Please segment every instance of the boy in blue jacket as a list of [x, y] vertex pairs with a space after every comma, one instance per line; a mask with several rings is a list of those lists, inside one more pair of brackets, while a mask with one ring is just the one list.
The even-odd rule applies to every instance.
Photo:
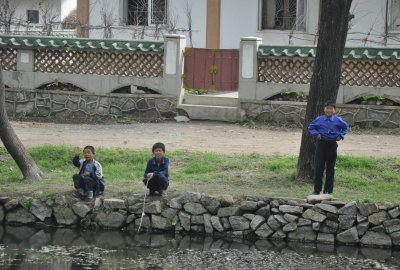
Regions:
[[74, 166], [78, 167], [80, 170], [78, 174], [73, 175], [74, 188], [76, 188], [76, 195], [86, 200], [91, 200], [94, 195], [101, 195], [104, 191], [104, 180], [103, 176], [102, 167], [100, 163], [94, 159], [95, 154], [95, 150], [93, 146], [85, 146], [83, 151], [84, 159], [80, 160], [80, 148], [76, 146], [75, 152], [75, 156], [72, 161]]
[[342, 118], [335, 115], [336, 110], [336, 106], [334, 102], [326, 102], [324, 106], [324, 115], [318, 117], [312, 121], [308, 128], [309, 131], [316, 140], [315, 165], [314, 176], [314, 190], [313, 195], [319, 195], [322, 189], [322, 182], [323, 174], [326, 164], [326, 177], [323, 192], [325, 194], [333, 194], [334, 174], [335, 166], [337, 155], [337, 148], [338, 146], [337, 141], [343, 140], [348, 131], [348, 125]]
[[169, 185], [168, 172], [169, 160], [165, 155], [164, 157], [165, 151], [165, 145], [159, 142], [154, 144], [152, 148], [152, 152], [154, 156], [147, 161], [147, 165], [145, 170], [143, 182], [149, 190], [149, 195], [155, 195], [155, 191], [161, 196], [165, 196], [167, 192], [165, 192]]

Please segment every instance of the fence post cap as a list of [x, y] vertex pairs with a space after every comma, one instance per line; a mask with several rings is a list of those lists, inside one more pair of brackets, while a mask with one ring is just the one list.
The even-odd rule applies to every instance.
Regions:
[[256, 37], [243, 37], [242, 36], [241, 41], [262, 41], [262, 38]]
[[164, 38], [177, 39], [185, 39], [186, 37], [185, 35], [173, 34], [168, 34], [164, 35]]

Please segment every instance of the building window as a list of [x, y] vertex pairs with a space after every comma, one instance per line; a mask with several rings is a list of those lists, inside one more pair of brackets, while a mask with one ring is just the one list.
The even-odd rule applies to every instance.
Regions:
[[306, 0], [261, 0], [260, 6], [261, 10], [260, 15], [261, 19], [260, 28], [263, 29], [295, 30], [305, 31], [306, 25]]
[[39, 11], [37, 10], [27, 10], [27, 22], [29, 23], [33, 23], [38, 24], [39, 22]]
[[167, 0], [127, 0], [127, 25], [150, 25], [167, 24]]
[[389, 29], [392, 30], [400, 30], [400, 1], [398, 0], [392, 0], [391, 3], [389, 14], [388, 14], [390, 19], [389, 20]]

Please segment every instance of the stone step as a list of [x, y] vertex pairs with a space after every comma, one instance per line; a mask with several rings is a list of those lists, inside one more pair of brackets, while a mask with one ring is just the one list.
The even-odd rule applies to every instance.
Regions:
[[211, 95], [201, 95], [185, 94], [183, 99], [183, 103], [185, 104], [200, 105], [217, 106], [238, 107], [238, 98], [234, 97], [223, 97]]
[[239, 108], [235, 107], [227, 106], [217, 106], [186, 104], [180, 104], [177, 108], [185, 111], [190, 119], [197, 120], [211, 120], [229, 122], [235, 122], [242, 121], [243, 116]]

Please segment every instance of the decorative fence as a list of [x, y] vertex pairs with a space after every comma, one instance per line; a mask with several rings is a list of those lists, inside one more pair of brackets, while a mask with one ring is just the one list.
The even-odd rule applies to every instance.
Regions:
[[34, 72], [64, 73], [131, 76], [154, 77], [161, 77], [163, 73], [163, 42], [120, 41], [118, 40], [91, 40], [75, 39], [31, 37], [18, 37], [4, 36], [0, 38], [0, 45], [2, 52], [2, 59], [8, 65], [3, 68], [6, 70], [16, 70], [17, 54], [16, 49], [27, 49], [34, 50]]
[[[400, 87], [400, 51], [395, 49], [354, 48], [346, 48], [343, 56], [344, 60], [342, 66], [341, 85], [357, 86], [390, 87]], [[260, 46], [258, 52], [258, 82], [301, 84], [309, 84], [312, 77], [315, 53], [315, 47], [293, 47], [271, 46]]]
[[[50, 37], [14, 36], [0, 36], [0, 59], [2, 66], [4, 82], [7, 87], [6, 92], [7, 96], [6, 103], [8, 113], [15, 119], [34, 118], [48, 118], [69, 121], [99, 118], [123, 117], [128, 119], [143, 120], [151, 120], [163, 118], [172, 118], [177, 114], [176, 107], [182, 91], [183, 49], [186, 42], [184, 36], [174, 35], [166, 35], [163, 42], [118, 40], [71, 39]], [[79, 89], [78, 93], [72, 90]], [[52, 86], [50, 91], [47, 86]]]
[[120, 89], [131, 89], [129, 93], [136, 93], [138, 89], [147, 93], [155, 93], [177, 97], [181, 96], [182, 86], [183, 60], [183, 50], [186, 42], [184, 36], [174, 35], [166, 35], [163, 41], [111, 40], [89, 39], [74, 39], [53, 37], [11, 36], [0, 36], [0, 54], [5, 84], [11, 88], [23, 90], [31, 90], [55, 83], [70, 84], [85, 91], [100, 94], [108, 94]]
[[0, 48], [0, 52], [1, 68], [4, 70], [10, 70], [15, 71], [17, 68], [17, 50], [14, 48]]
[[124, 52], [95, 51], [77, 50], [64, 50], [40, 49], [35, 51], [35, 55], [34, 72], [53, 72], [58, 73], [81, 74], [113, 75], [126, 76], [155, 77], [162, 77], [163, 71], [163, 54], [157, 53], [156, 54]]

